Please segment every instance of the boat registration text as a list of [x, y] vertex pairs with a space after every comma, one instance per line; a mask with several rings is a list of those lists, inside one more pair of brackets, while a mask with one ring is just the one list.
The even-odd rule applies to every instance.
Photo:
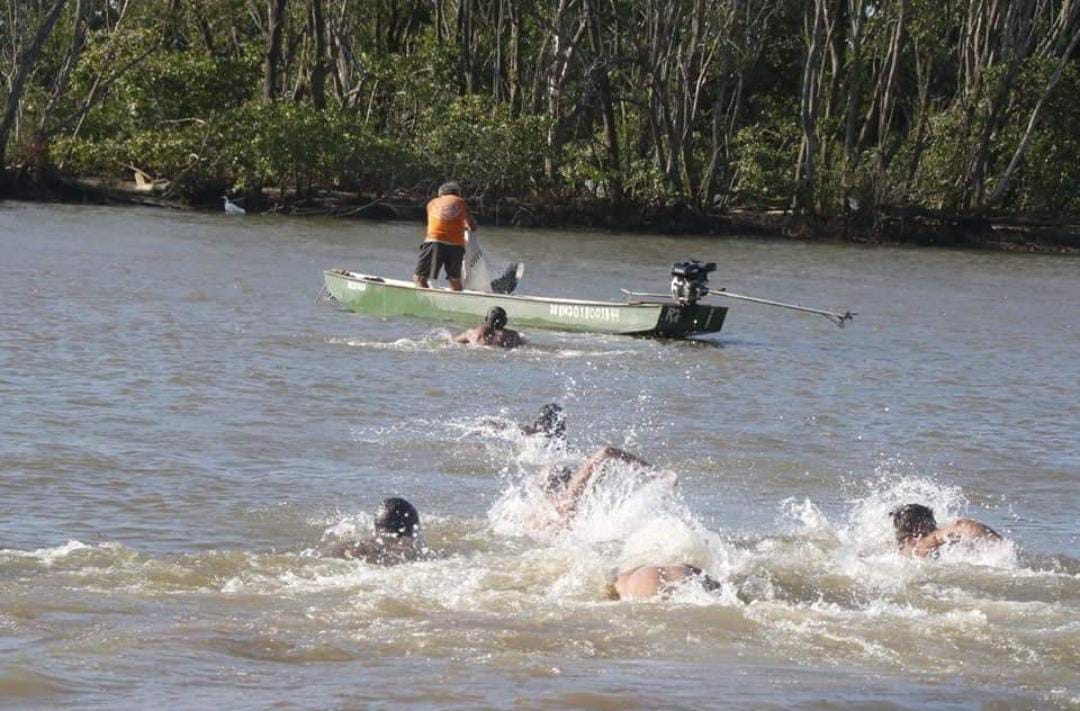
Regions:
[[565, 304], [551, 304], [549, 308], [549, 315], [564, 318], [584, 319], [597, 321], [616, 322], [620, 320], [620, 313], [618, 309], [609, 307]]

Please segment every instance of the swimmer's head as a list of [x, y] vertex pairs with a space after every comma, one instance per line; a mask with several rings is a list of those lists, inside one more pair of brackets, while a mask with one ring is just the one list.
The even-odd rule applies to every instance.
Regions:
[[564, 438], [566, 426], [563, 408], [555, 403], [550, 403], [543, 406], [536, 420], [524, 429], [528, 434], [543, 434], [549, 437]]
[[613, 568], [607, 574], [605, 582], [605, 592], [607, 599], [617, 601], [621, 599], [617, 584], [619, 576], [619, 571], [617, 568]]
[[544, 491], [550, 494], [555, 494], [563, 492], [573, 477], [574, 472], [570, 468], [564, 467], [555, 467], [550, 470], [545, 477], [543, 485]]
[[502, 308], [497, 306], [489, 310], [485, 319], [485, 325], [493, 329], [503, 329], [507, 324], [508, 319], [506, 311]]
[[932, 508], [923, 505], [913, 503], [901, 506], [890, 512], [896, 532], [897, 541], [901, 543], [912, 538], [921, 538], [937, 529], [937, 525]]
[[413, 538], [418, 536], [420, 532], [420, 523], [418, 513], [414, 506], [403, 498], [393, 497], [385, 500], [381, 503], [375, 515], [374, 527], [377, 534], [398, 538]]
[[454, 181], [450, 181], [440, 185], [438, 192], [438, 196], [452, 195], [461, 196], [461, 188], [460, 184]]

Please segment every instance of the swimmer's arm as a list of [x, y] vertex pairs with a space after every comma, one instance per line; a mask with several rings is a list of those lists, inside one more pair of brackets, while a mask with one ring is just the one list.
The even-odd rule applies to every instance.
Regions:
[[573, 514], [590, 481], [605, 461], [613, 460], [626, 462], [648, 467], [648, 463], [637, 457], [609, 445], [605, 445], [584, 461], [568, 482], [563, 496], [556, 506], [562, 516], [567, 517]]
[[946, 543], [945, 539], [938, 530], [920, 538], [911, 546], [909, 554], [918, 557], [925, 557], [935, 555], [940, 547]]
[[986, 525], [972, 519], [960, 518], [950, 528], [958, 535], [965, 538], [974, 539], [1001, 540], [1002, 536]]
[[452, 338], [454, 343], [463, 344], [473, 344], [477, 342], [477, 334], [478, 328], [471, 328]]
[[518, 431], [524, 434], [529, 434], [525, 427], [505, 420], [497, 417], [490, 416], [486, 416], [479, 419], [476, 426], [481, 427], [487, 427], [495, 430], [499, 432]]
[[366, 559], [369, 547], [368, 542], [342, 542], [331, 548], [328, 554], [331, 557], [340, 558], [348, 560]]
[[593, 455], [580, 466], [567, 483], [562, 495], [555, 502], [556, 509], [562, 518], [566, 519], [573, 515], [588, 484], [603, 460]]
[[644, 467], [652, 467], [650, 463], [634, 455], [610, 445], [605, 445], [598, 450], [590, 459], [596, 459], [598, 463], [607, 460], [614, 460], [638, 465]]

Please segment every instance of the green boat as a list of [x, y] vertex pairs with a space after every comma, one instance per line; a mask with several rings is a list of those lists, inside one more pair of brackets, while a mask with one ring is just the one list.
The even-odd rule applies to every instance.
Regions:
[[618, 302], [595, 301], [417, 287], [412, 282], [362, 274], [342, 269], [324, 271], [325, 288], [332, 297], [352, 311], [383, 317], [407, 316], [464, 323], [474, 325], [482, 322], [490, 307], [499, 306], [506, 310], [511, 326], [568, 331], [676, 338], [721, 331], [727, 312], [726, 307], [651, 298]]

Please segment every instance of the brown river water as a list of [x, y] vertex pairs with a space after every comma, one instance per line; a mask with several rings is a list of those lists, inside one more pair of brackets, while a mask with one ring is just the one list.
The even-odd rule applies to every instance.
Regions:
[[[618, 300], [620, 288], [665, 290], [671, 262], [691, 257], [720, 263], [712, 282], [740, 293], [859, 313], [843, 331], [821, 318], [733, 301], [724, 332], [690, 343], [535, 331], [528, 347], [511, 353], [454, 346], [444, 325], [355, 315], [317, 298], [324, 268], [343, 267], [389, 276], [409, 276], [421, 231], [420, 225], [204, 215], [150, 210], [0, 203], [0, 706], [32, 708], [710, 708], [1080, 708], [1080, 260], [1067, 257], [487, 228], [481, 232], [493, 262], [524, 258], [528, 272], [518, 292]], [[532, 480], [545, 466], [573, 462], [608, 441], [679, 475], [676, 487], [631, 475], [602, 477], [568, 530], [547, 529]], [[435, 559], [385, 569], [321, 556], [330, 541], [367, 530], [379, 500], [403, 494], [418, 506]], [[941, 521], [969, 515], [1002, 532], [1008, 542], [946, 552], [938, 561], [900, 558], [886, 512], [911, 500], [932, 505]], [[618, 567], [693, 562], [723, 584], [716, 593], [686, 587], [668, 601], [614, 602], [604, 596], [607, 577]], [[567, 408], [569, 444], [562, 449], [510, 434], [498, 424], [527, 421], [550, 400]]]

